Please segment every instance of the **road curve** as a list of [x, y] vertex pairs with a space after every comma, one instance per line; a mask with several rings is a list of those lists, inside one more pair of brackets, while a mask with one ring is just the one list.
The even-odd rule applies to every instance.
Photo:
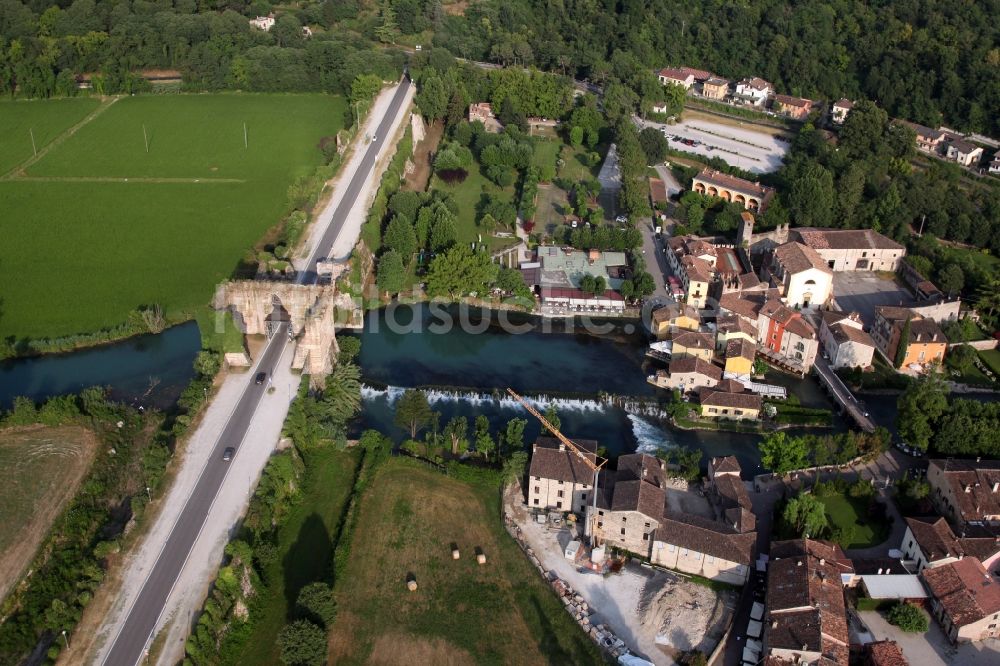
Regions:
[[[256, 384], [253, 378], [258, 370], [271, 372], [287, 343], [287, 325], [283, 324], [268, 343], [254, 369], [247, 377], [247, 384], [197, 482], [132, 606], [128, 609], [126, 619], [112, 639], [112, 645], [102, 663], [106, 666], [134, 666], [144, 657], [165, 605], [206, 520], [216, 496], [225, 479], [230, 463], [221, 460], [225, 447], [239, 448], [249, 428], [259, 403], [268, 387], [268, 383]], [[314, 283], [316, 265], [336, 240], [354, 203], [378, 156], [379, 149], [386, 138], [411, 83], [404, 77], [378, 127], [375, 141], [370, 144], [327, 228], [310, 259], [307, 271], [300, 275], [299, 283]]]

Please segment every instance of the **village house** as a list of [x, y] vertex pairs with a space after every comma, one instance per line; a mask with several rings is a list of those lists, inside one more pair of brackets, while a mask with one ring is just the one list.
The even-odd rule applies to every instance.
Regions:
[[725, 364], [724, 368], [725, 372], [740, 376], [751, 375], [756, 351], [756, 346], [753, 342], [741, 337], [730, 340], [727, 345], [725, 351]]
[[[536, 261], [522, 263], [520, 268], [525, 283], [538, 292], [543, 305], [559, 309], [582, 310], [604, 310], [619, 311], [624, 310], [625, 302], [619, 291], [627, 270], [627, 260], [624, 252], [603, 252], [596, 250], [585, 251], [551, 246], [539, 246], [536, 251]], [[581, 285], [585, 275], [603, 279], [606, 288], [600, 295], [583, 291]]]
[[656, 373], [654, 383], [658, 388], [676, 389], [682, 392], [696, 391], [701, 388], [715, 386], [722, 380], [723, 372], [719, 367], [710, 362], [694, 356], [688, 356], [670, 361], [667, 371], [660, 370]]
[[700, 194], [719, 198], [738, 204], [751, 211], [764, 211], [774, 194], [774, 190], [756, 183], [711, 169], [705, 168], [692, 179], [692, 190]]
[[729, 93], [730, 81], [726, 79], [717, 77], [711, 77], [705, 81], [702, 87], [702, 96], [709, 99], [720, 101], [725, 100]]
[[759, 419], [762, 406], [762, 399], [759, 395], [744, 391], [743, 384], [735, 380], [725, 380], [712, 388], [702, 388], [699, 392], [700, 414], [701, 418], [720, 419], [728, 419], [740, 421]]
[[699, 358], [704, 361], [711, 361], [714, 353], [714, 341], [709, 335], [695, 331], [681, 330], [674, 334], [671, 340], [671, 353], [672, 359], [679, 359], [687, 356]]
[[760, 346], [764, 348], [768, 359], [801, 374], [807, 373], [814, 363], [818, 348], [818, 337], [814, 328], [798, 313], [776, 299], [771, 299], [760, 308], [757, 329], [757, 339]]
[[987, 171], [991, 174], [1000, 175], [1000, 149], [994, 155], [992, 160]]
[[468, 120], [470, 123], [475, 122], [479, 122], [483, 124], [487, 132], [498, 133], [503, 129], [503, 125], [498, 121], [493, 111], [491, 103], [487, 102], [478, 102], [469, 105], [468, 114]]
[[979, 561], [973, 557], [966, 558], [936, 567], [924, 569], [921, 575], [931, 596], [931, 613], [953, 643], [976, 641], [1000, 637], [1000, 584], [994, 580]]
[[687, 90], [691, 88], [695, 82], [694, 74], [690, 71], [685, 71], [684, 69], [664, 68], [658, 72], [658, 79], [662, 85], [676, 85], [684, 87]]
[[[719, 352], [728, 349], [729, 342], [739, 340], [744, 340], [755, 344], [756, 340], [755, 329], [747, 320], [735, 314], [720, 314], [716, 320], [716, 347]], [[753, 319], [756, 320], [756, 314]]]
[[703, 83], [714, 76], [710, 71], [683, 66], [678, 69], [682, 74], [691, 75], [696, 83]]
[[907, 526], [900, 546], [903, 564], [920, 573], [926, 568], [932, 568], [960, 560], [967, 556], [974, 557], [979, 560], [987, 571], [992, 570], [1000, 561], [1000, 530], [982, 525], [967, 525], [962, 528], [961, 536], [957, 536], [945, 518], [937, 517], [906, 517], [905, 521]]
[[809, 246], [796, 242], [790, 242], [777, 247], [773, 253], [768, 272], [773, 284], [781, 289], [783, 300], [791, 307], [823, 306], [829, 299], [832, 291], [833, 272], [818, 253]]
[[939, 155], [941, 146], [945, 139], [945, 133], [939, 130], [933, 129], [919, 124], [906, 121], [899, 121], [914, 131], [917, 150], [934, 155]]
[[896, 272], [906, 252], [902, 245], [871, 229], [821, 229], [805, 227], [792, 230], [791, 236], [814, 250], [827, 264], [832, 271], [875, 271]]
[[744, 78], [737, 83], [734, 97], [746, 104], [763, 107], [767, 100], [773, 93], [773, 88], [770, 83], [758, 77]]
[[693, 331], [698, 331], [701, 326], [701, 318], [698, 310], [689, 305], [678, 303], [671, 303], [653, 311], [651, 315], [651, 331], [658, 340], [666, 340], [670, 334], [678, 329]]
[[[617, 472], [608, 472], [608, 479], [598, 496], [597, 515], [586, 521], [588, 535], [593, 534], [599, 543], [623, 549], [649, 559], [654, 564], [732, 584], [744, 584], [749, 573], [756, 539], [755, 522], [744, 486], [742, 496], [736, 484], [742, 486], [737, 462], [735, 477], [724, 474], [717, 490], [714, 482], [710, 481], [709, 493], [730, 509], [723, 510], [723, 519], [717, 521], [672, 510], [668, 497], [668, 481], [666, 468], [663, 462], [648, 454], [629, 454], [619, 457]], [[674, 488], [670, 492], [686, 492]]]
[[[875, 319], [870, 331], [871, 336], [879, 350], [889, 362], [901, 368], [923, 369], [924, 365], [942, 363], [947, 349], [947, 340], [944, 334], [934, 320], [924, 317], [910, 309], [891, 306], [876, 306], [875, 311]], [[895, 362], [903, 331], [909, 329], [909, 340], [905, 343], [905, 354], [900, 363]]]
[[840, 547], [832, 543], [807, 539], [772, 542], [769, 564], [762, 657], [768, 660], [764, 663], [848, 666], [850, 641], [842, 580], [853, 576], [853, 567]]
[[685, 303], [698, 309], [706, 309], [710, 286], [714, 278], [711, 264], [700, 258], [689, 256], [685, 256], [680, 259], [680, 269], [677, 274], [680, 279], [683, 291]]
[[945, 143], [945, 156], [948, 160], [953, 161], [965, 167], [977, 166], [983, 154], [982, 148], [960, 137], [955, 136]]
[[258, 16], [253, 19], [249, 20], [249, 23], [253, 28], [267, 32], [275, 25], [275, 18], [273, 14], [266, 16]]
[[[585, 514], [585, 509], [593, 500], [594, 472], [578, 454], [566, 448], [557, 438], [539, 437], [533, 445], [528, 477], [528, 508], [545, 511], [572, 512], [581, 515]], [[591, 462], [595, 462], [598, 443], [594, 440], [577, 439], [573, 442], [580, 447]]]
[[823, 311], [821, 315], [820, 340], [825, 354], [832, 368], [867, 368], [871, 366], [875, 349], [875, 344], [871, 337], [864, 331], [860, 316], [857, 312], [845, 313], [837, 311]]
[[832, 122], [839, 125], [844, 123], [848, 115], [853, 108], [854, 104], [852, 101], [845, 98], [842, 98], [833, 104], [831, 108], [831, 118]]
[[814, 102], [808, 99], [800, 98], [792, 96], [779, 94], [775, 96], [772, 106], [772, 110], [776, 113], [797, 120], [802, 120], [806, 118], [812, 110]]
[[929, 461], [927, 480], [931, 487], [931, 500], [937, 511], [951, 520], [953, 524], [962, 525], [969, 523], [986, 523], [992, 525], [1000, 525], [1000, 461], [936, 459]]

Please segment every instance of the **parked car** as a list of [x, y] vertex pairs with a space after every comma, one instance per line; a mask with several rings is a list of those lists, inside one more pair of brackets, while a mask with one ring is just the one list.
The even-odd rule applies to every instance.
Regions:
[[230, 462], [235, 454], [235, 447], [226, 447], [223, 452], [222, 459], [225, 462]]

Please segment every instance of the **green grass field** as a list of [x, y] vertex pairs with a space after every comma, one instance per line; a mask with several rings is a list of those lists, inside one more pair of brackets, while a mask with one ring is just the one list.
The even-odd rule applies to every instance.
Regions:
[[546, 140], [539, 139], [534, 142], [534, 151], [532, 159], [532, 164], [540, 168], [546, 165], [550, 165], [555, 170], [557, 161], [562, 147], [562, 142], [554, 139]]
[[863, 498], [855, 498], [839, 494], [817, 497], [825, 505], [828, 520], [831, 529], [854, 527], [853, 538], [850, 544], [840, 544], [846, 548], [864, 548], [878, 545], [884, 542], [889, 535], [889, 527], [886, 523], [873, 521], [866, 515], [868, 500]]
[[[287, 210], [287, 189], [292, 180], [321, 163], [318, 141], [340, 129], [345, 105], [341, 98], [321, 95], [228, 95], [123, 97], [26, 170], [28, 178], [0, 181], [0, 195], [5, 213], [0, 219], [0, 285], [0, 337], [55, 337], [93, 331], [121, 323], [133, 308], [156, 303], [162, 306], [172, 322], [188, 318], [209, 301], [215, 284], [230, 275], [242, 256]], [[38, 113], [52, 125], [73, 123], [58, 100]], [[4, 126], [14, 103], [0, 105], [0, 126]], [[149, 140], [149, 153], [144, 149], [143, 124]], [[248, 147], [244, 148], [243, 123], [247, 125]]]
[[[442, 475], [410, 460], [394, 458], [383, 464], [363, 497], [345, 574], [337, 584], [338, 615], [331, 632], [329, 663], [344, 664], [595, 664], [604, 663], [596, 646], [581, 631], [502, 526], [496, 484], [485, 480], [470, 483]], [[408, 574], [414, 576], [419, 588], [412, 593], [405, 587]], [[476, 564], [475, 548], [481, 548], [487, 559], [484, 565]], [[460, 547], [460, 560], [451, 558], [451, 543]]]
[[987, 350], [979, 351], [979, 355], [985, 364], [996, 373], [1000, 375], [1000, 350], [996, 349], [992, 350]]
[[304, 483], [301, 502], [295, 506], [278, 533], [278, 559], [268, 566], [264, 576], [268, 586], [260, 598], [260, 604], [250, 636], [240, 653], [230, 662], [243, 666], [280, 664], [277, 635], [286, 623], [300, 589], [307, 584], [318, 581], [332, 583], [332, 560], [335, 536], [339, 528], [345, 505], [351, 494], [358, 458], [357, 451], [340, 452], [328, 447], [307, 453], [307, 476]]
[[55, 138], [96, 109], [100, 104], [98, 100], [87, 98], [78, 99], [5, 101], [0, 103], [0, 176], [33, 156], [31, 133], [34, 134], [35, 148], [40, 151]]
[[[468, 171], [468, 175], [462, 183], [448, 184], [436, 176], [432, 177], [429, 189], [435, 189], [451, 193], [458, 206], [458, 215], [457, 234], [459, 243], [467, 243], [476, 241], [481, 232], [476, 223], [476, 217], [477, 207], [483, 194], [488, 193], [494, 195], [507, 202], [512, 202], [514, 198], [514, 188], [501, 188], [490, 181], [480, 172], [478, 163], [473, 162]], [[496, 242], [503, 239], [491, 239]]]

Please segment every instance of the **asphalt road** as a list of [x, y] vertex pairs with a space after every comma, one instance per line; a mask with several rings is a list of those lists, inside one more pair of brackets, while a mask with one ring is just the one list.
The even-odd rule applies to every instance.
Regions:
[[[170, 593], [205, 522], [217, 494], [225, 479], [230, 464], [221, 460], [225, 447], [234, 447], [237, 452], [249, 428], [258, 405], [269, 383], [255, 384], [255, 374], [261, 370], [270, 373], [287, 344], [287, 324], [282, 324], [265, 348], [255, 369], [248, 375], [247, 384], [194, 488], [133, 605], [128, 611], [125, 621], [113, 639], [112, 646], [103, 662], [107, 666], [134, 666], [142, 659]], [[410, 83], [405, 78], [393, 98], [376, 132], [377, 141], [371, 143], [333, 216], [330, 224], [309, 261], [308, 268], [299, 278], [299, 283], [314, 283], [316, 263], [335, 241], [376, 160], [379, 148], [398, 113]]]

